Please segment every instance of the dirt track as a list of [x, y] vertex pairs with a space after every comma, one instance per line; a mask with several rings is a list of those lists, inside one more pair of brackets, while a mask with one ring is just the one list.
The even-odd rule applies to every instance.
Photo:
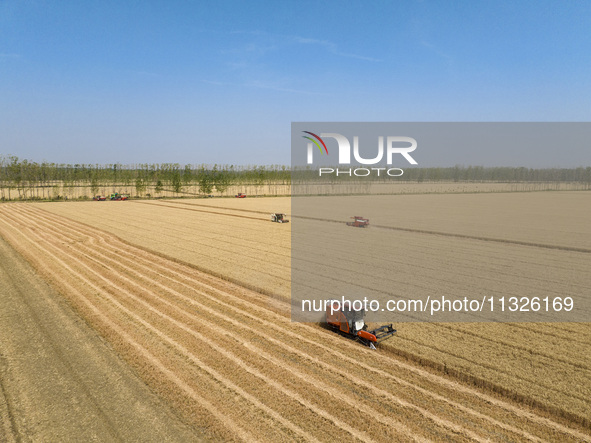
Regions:
[[380, 351], [374, 352], [315, 326], [291, 323], [285, 311], [287, 307], [258, 294], [165, 258], [123, 243], [109, 233], [89, 231], [84, 225], [50, 214], [31, 205], [3, 205], [0, 209], [0, 234], [34, 265], [135, 369], [150, 386], [169, 401], [211, 439], [286, 441], [291, 440], [440, 441], [444, 439], [485, 441], [518, 440], [591, 441], [588, 435], [497, 398], [439, 376]]
[[63, 298], [39, 278], [27, 262], [0, 238], [0, 332], [0, 441], [194, 441], [198, 438], [194, 429], [182, 424], [94, 331], [72, 311]]

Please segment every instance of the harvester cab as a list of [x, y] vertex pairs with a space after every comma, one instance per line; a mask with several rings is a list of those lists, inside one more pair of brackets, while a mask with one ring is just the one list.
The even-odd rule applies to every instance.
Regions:
[[355, 221], [350, 222], [346, 222], [348, 226], [361, 227], [365, 228], [365, 227], [369, 226], [369, 219], [359, 216], [352, 216], [354, 217], [350, 217]]
[[272, 222], [283, 223], [288, 223], [289, 221], [285, 219], [286, 214], [280, 213], [275, 213], [271, 214], [271, 220]]
[[355, 310], [350, 303], [343, 303], [333, 300], [327, 304], [326, 311], [326, 323], [334, 330], [352, 339], [357, 340], [374, 350], [376, 344], [393, 336], [396, 332], [392, 324], [382, 326], [373, 330], [368, 330], [367, 325], [364, 320], [365, 314], [365, 309]]

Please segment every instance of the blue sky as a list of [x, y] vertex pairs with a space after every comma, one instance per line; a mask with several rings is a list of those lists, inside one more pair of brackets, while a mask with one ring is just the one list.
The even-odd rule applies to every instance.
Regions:
[[[322, 2], [88, 1], [26, 1], [0, 0], [0, 152], [34, 160], [74, 163], [133, 163], [156, 162], [246, 164], [290, 164], [290, 125], [292, 121], [591, 121], [591, 2], [508, 1]], [[590, 157], [582, 152], [571, 166], [582, 165]], [[520, 162], [528, 167], [526, 156]]]

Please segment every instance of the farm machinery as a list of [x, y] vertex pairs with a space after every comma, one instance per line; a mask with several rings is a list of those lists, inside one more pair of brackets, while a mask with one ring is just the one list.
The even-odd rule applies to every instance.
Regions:
[[376, 344], [393, 336], [396, 332], [392, 324], [388, 325], [384, 325], [374, 330], [368, 330], [364, 320], [365, 314], [365, 309], [356, 310], [347, 302], [342, 303], [338, 301], [332, 300], [326, 305], [326, 323], [330, 328], [351, 339], [359, 341], [374, 350]]
[[271, 215], [271, 220], [272, 222], [283, 223], [288, 223], [289, 221], [285, 219], [286, 215], [287, 214], [279, 213], [274, 213], [272, 214]]
[[98, 195], [92, 198], [94, 199], [92, 200], [97, 201], [106, 201], [107, 197], [106, 196], [102, 196]]
[[115, 201], [120, 201], [127, 200], [129, 197], [129, 195], [125, 194], [114, 193], [110, 195], [110, 200]]
[[242, 193], [238, 193], [238, 194], [234, 196], [237, 198], [246, 198], [246, 194]]
[[360, 227], [364, 228], [368, 226], [369, 226], [369, 219], [364, 218], [360, 216], [352, 216], [354, 217], [350, 217], [355, 221], [345, 223], [349, 226]]

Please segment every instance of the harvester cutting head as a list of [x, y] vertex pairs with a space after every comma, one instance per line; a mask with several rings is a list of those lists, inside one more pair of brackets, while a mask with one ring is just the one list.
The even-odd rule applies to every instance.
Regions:
[[353, 339], [358, 340], [370, 348], [375, 349], [375, 345], [380, 342], [389, 338], [396, 333], [392, 324], [382, 326], [373, 330], [368, 330], [364, 320], [365, 314], [365, 309], [355, 310], [350, 302], [346, 301], [341, 302], [337, 300], [332, 300], [326, 304], [326, 322], [328, 326], [346, 336]]

